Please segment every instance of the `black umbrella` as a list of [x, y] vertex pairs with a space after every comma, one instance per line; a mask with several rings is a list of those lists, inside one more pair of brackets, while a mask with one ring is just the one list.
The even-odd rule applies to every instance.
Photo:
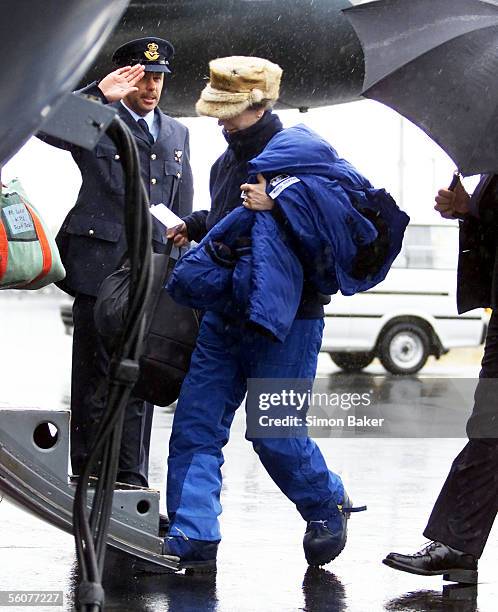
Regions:
[[358, 35], [365, 55], [365, 77], [362, 95], [386, 104], [416, 124], [447, 152], [464, 175], [498, 171], [498, 0], [379, 0], [344, 10]]

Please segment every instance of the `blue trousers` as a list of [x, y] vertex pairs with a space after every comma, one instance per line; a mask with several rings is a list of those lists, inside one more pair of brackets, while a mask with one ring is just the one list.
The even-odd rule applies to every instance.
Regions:
[[[247, 387], [247, 378], [314, 378], [323, 330], [323, 319], [301, 319], [295, 321], [284, 343], [275, 342], [255, 331], [250, 331], [228, 322], [217, 314], [208, 311], [202, 322], [197, 345], [193, 355], [189, 372], [184, 381], [175, 412], [169, 450], [167, 486], [167, 505], [171, 524], [169, 533], [173, 536], [184, 534], [190, 538], [213, 541], [221, 539], [218, 518], [221, 513], [220, 495], [222, 483], [223, 446], [227, 443], [234, 414], [243, 401]], [[254, 448], [268, 473], [280, 489], [295, 505], [305, 521], [327, 519], [342, 501], [344, 492], [340, 477], [329, 471], [318, 447], [310, 438], [262, 438], [251, 440]]]

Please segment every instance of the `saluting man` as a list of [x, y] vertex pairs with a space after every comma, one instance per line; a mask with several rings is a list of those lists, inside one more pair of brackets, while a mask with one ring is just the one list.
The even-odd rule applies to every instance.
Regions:
[[[70, 151], [82, 175], [82, 184], [75, 204], [64, 221], [56, 239], [66, 271], [66, 276], [60, 287], [75, 298], [73, 308], [74, 328], [71, 397], [71, 458], [73, 473], [80, 474], [92, 444], [92, 425], [100, 416], [102, 407], [92, 399], [100, 381], [107, 371], [108, 357], [95, 328], [93, 314], [96, 296], [103, 280], [117, 268], [127, 249], [124, 222], [124, 203], [125, 181], [120, 157], [111, 139], [105, 134], [92, 152], [44, 134], [38, 136], [51, 145]], [[189, 156], [189, 134], [185, 126], [161, 112], [158, 106], [166, 75], [170, 73], [170, 61], [174, 53], [172, 43], [160, 38], [148, 37], [127, 42], [114, 52], [112, 59], [117, 69], [98, 82], [91, 84], [78, 93], [99, 97], [104, 104], [111, 103], [134, 135], [139, 153], [142, 179], [147, 189], [151, 205], [164, 204], [182, 218], [192, 212], [193, 187]], [[148, 453], [153, 407], [132, 397], [127, 408], [121, 448], [118, 481], [148, 487]], [[166, 241], [165, 228], [153, 217], [153, 247], [157, 252]]]

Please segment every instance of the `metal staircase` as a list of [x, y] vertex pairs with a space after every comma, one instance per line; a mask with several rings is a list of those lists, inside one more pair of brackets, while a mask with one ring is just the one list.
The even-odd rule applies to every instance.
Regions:
[[[6, 498], [43, 520], [67, 532], [72, 533], [72, 511], [74, 494], [76, 487], [76, 478], [68, 476], [69, 440], [69, 412], [28, 409], [0, 409], [0, 490]], [[108, 546], [138, 558], [174, 571], [178, 569], [178, 558], [162, 555], [162, 539], [159, 535], [159, 490], [117, 484], [113, 500], [113, 508], [108, 537]], [[89, 497], [94, 493], [90, 488]]]

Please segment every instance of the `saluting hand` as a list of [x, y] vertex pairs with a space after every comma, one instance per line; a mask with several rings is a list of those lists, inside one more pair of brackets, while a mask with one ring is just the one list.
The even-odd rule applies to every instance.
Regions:
[[436, 205], [434, 208], [443, 218], [450, 219], [454, 218], [455, 213], [460, 214], [465, 214], [469, 212], [469, 205], [470, 197], [463, 187], [459, 180], [453, 192], [446, 189], [440, 189], [435, 199]]
[[99, 82], [98, 86], [108, 101], [110, 103], [118, 101], [122, 99], [127, 95], [138, 90], [135, 86], [144, 76], [144, 66], [139, 63], [132, 67], [128, 66], [120, 68], [110, 73]]
[[257, 178], [258, 182], [255, 184], [251, 184], [247, 183], [240, 186], [242, 193], [243, 204], [246, 208], [257, 211], [271, 210], [274, 206], [274, 201], [266, 193], [266, 181], [262, 174], [257, 174]]

